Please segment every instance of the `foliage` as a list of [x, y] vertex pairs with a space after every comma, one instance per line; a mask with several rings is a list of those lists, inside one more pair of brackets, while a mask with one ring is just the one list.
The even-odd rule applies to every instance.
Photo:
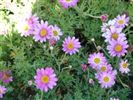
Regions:
[[[91, 69], [89, 65], [87, 71], [85, 72], [82, 71], [81, 64], [87, 63], [87, 59], [88, 55], [96, 50], [94, 45], [91, 41], [92, 38], [95, 38], [95, 42], [97, 46], [101, 45], [104, 49], [106, 46], [101, 35], [101, 27], [102, 23], [97, 16], [104, 14], [108, 14], [109, 18], [113, 18], [119, 14], [128, 13], [131, 19], [130, 24], [125, 30], [126, 35], [128, 38], [129, 45], [133, 45], [133, 34], [132, 36], [133, 29], [131, 25], [133, 20], [133, 4], [130, 3], [123, 0], [81, 0], [76, 7], [68, 9], [63, 9], [59, 4], [57, 0], [37, 0], [33, 5], [32, 10], [33, 14], [36, 13], [40, 20], [47, 20], [51, 24], [56, 24], [60, 27], [64, 34], [54, 47], [52, 51], [48, 42], [44, 43], [35, 42], [31, 36], [27, 37], [21, 37], [18, 33], [14, 27], [16, 22], [11, 20], [13, 14], [12, 10], [7, 9], [1, 6], [0, 13], [0, 24], [4, 20], [6, 24], [8, 24], [9, 29], [6, 36], [0, 35], [0, 70], [4, 70], [7, 69], [12, 70], [13, 82], [5, 85], [8, 87], [8, 92], [4, 96], [4, 100], [24, 100], [22, 99], [31, 100], [39, 100], [41, 92], [33, 85], [31, 86], [28, 85], [28, 81], [30, 80], [34, 81], [34, 77], [36, 73], [36, 69], [49, 66], [53, 67], [58, 78], [58, 82], [56, 87], [48, 92], [44, 94], [44, 99], [49, 100], [107, 100], [111, 97], [117, 97], [121, 100], [127, 100], [129, 97], [129, 92], [133, 88], [132, 84], [133, 76], [133, 54], [130, 50], [126, 57], [129, 60], [131, 73], [130, 71], [129, 76], [120, 74], [120, 78], [116, 83], [114, 87], [109, 89], [102, 89], [98, 83], [95, 79], [94, 70]], [[78, 37], [80, 39], [82, 47], [79, 53], [71, 56], [67, 55], [61, 50], [62, 46], [62, 42], [67, 35]], [[116, 58], [112, 58], [109, 62], [115, 67], [116, 62]], [[90, 85], [87, 81], [91, 78], [94, 79], [94, 85]], [[21, 7], [22, 5], [21, 0], [16, 0], [15, 4]], [[128, 85], [129, 88], [125, 87], [123, 83]], [[0, 83], [2, 86], [3, 84], [1, 81]]]

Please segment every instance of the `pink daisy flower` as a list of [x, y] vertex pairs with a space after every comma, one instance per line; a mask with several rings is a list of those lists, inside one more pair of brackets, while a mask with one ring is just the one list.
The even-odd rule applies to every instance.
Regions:
[[118, 27], [122, 27], [123, 28], [128, 25], [129, 20], [129, 16], [128, 18], [125, 14], [120, 16], [119, 14], [115, 19], [116, 21], [116, 26]]
[[67, 8], [76, 6], [78, 2], [78, 0], [59, 0], [59, 2], [62, 6], [63, 8]]
[[116, 56], [121, 57], [119, 56], [124, 56], [125, 54], [126, 52], [127, 54], [127, 50], [126, 50], [128, 47], [127, 41], [123, 41], [123, 39], [118, 39], [117, 41], [113, 40], [112, 39], [112, 43], [111, 41], [110, 43], [107, 47], [107, 51], [108, 49], [109, 53], [112, 57]]
[[97, 78], [102, 88], [108, 88], [112, 87], [115, 83], [116, 75], [117, 73], [115, 69], [114, 71], [106, 72], [99, 73], [98, 77], [99, 76], [98, 78]]
[[0, 80], [4, 83], [8, 83], [12, 81], [13, 81], [13, 79], [11, 75], [11, 71], [10, 70], [6, 70], [4, 71], [0, 71]]
[[110, 29], [107, 29], [106, 33], [105, 33], [101, 36], [105, 37], [105, 42], [111, 42], [113, 40], [118, 40], [118, 38], [120, 38], [124, 40], [126, 40], [126, 37], [124, 33], [121, 33], [122, 29], [123, 28], [117, 28], [113, 26], [111, 26]]
[[112, 68], [110, 64], [107, 64], [105, 61], [105, 63], [100, 65], [97, 67], [97, 71], [101, 72], [105, 72], [112, 71]]
[[107, 33], [106, 32], [110, 27], [115, 25], [115, 20], [113, 19], [114, 20], [109, 20], [108, 23], [103, 23], [101, 27], [101, 32]]
[[49, 89], [53, 89], [54, 85], [55, 87], [58, 79], [56, 78], [56, 74], [55, 74], [53, 69], [50, 67], [48, 67], [44, 69], [43, 68], [39, 69], [37, 69], [36, 76], [34, 77], [35, 79], [35, 84], [38, 90], [39, 88], [41, 91], [45, 91], [46, 93]]
[[51, 38], [52, 38], [56, 40], [57, 41], [61, 38], [59, 37], [63, 35], [63, 33], [61, 31], [61, 30], [58, 26], [54, 25], [53, 27], [52, 25], [50, 26]]
[[39, 25], [39, 19], [36, 15], [28, 14], [30, 15], [26, 16], [25, 21], [26, 19], [26, 22], [34, 28], [37, 27], [38, 23]]
[[72, 37], [72, 39], [69, 35], [69, 37], [65, 38], [65, 40], [64, 40], [62, 45], [64, 53], [65, 51], [66, 53], [71, 55], [74, 54], [79, 51], [79, 49], [81, 46], [79, 40], [80, 39], [75, 39], [75, 37]]
[[90, 54], [88, 58], [88, 62], [93, 69], [97, 69], [98, 66], [105, 63], [106, 62], [106, 58], [104, 57], [103, 53], [92, 53], [94, 54]]
[[0, 85], [0, 98], [3, 98], [3, 96], [6, 92], [6, 88], [5, 87]]
[[34, 33], [34, 28], [36, 28], [39, 23], [38, 18], [36, 15], [32, 15], [30, 12], [30, 14], [26, 14], [24, 18], [20, 19], [21, 20], [17, 23], [16, 27], [19, 33], [21, 33], [21, 36], [28, 36]]
[[101, 32], [106, 32], [106, 31], [108, 28], [108, 24], [106, 23], [102, 23], [101, 30]]
[[122, 59], [119, 65], [119, 71], [122, 73], [126, 73], [130, 72], [130, 69], [127, 67], [130, 65], [126, 59], [125, 61], [123, 60]]
[[35, 33], [33, 37], [34, 40], [36, 41], [40, 41], [42, 44], [42, 42], [46, 42], [47, 39], [50, 39], [51, 35], [50, 34], [50, 27], [48, 26], [48, 22], [47, 21], [45, 22], [41, 21], [41, 23], [37, 25], [39, 26], [35, 28]]
[[31, 25], [29, 24], [28, 23], [28, 22], [20, 20], [22, 21], [18, 22], [18, 25], [17, 23], [16, 27], [21, 36], [25, 36], [26, 37], [32, 34], [33, 34], [33, 29]]

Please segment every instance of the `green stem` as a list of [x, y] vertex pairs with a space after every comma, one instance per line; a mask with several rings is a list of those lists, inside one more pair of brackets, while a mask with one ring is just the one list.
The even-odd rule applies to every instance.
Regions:
[[65, 56], [66, 58], [66, 52], [61, 60], [60, 65], [63, 63]]
[[[58, 59], [56, 59], [55, 54], [54, 56], [53, 50], [50, 50], [50, 53], [55, 62], [59, 69], [60, 72], [60, 64], [58, 63]], [[49, 47], [50, 49], [50, 44], [49, 43]]]
[[95, 42], [93, 40], [93, 43], [97, 51], [99, 52], [97, 48], [97, 46]]
[[[90, 11], [84, 12], [82, 11], [85, 10], [81, 8], [83, 7], [78, 8], [80, 7], [76, 6], [74, 7], [78, 14], [84, 16], [88, 16], [92, 18], [100, 18], [100, 16], [95, 16], [89, 13], [88, 12]], [[83, 6], [84, 8], [84, 3]]]
[[39, 100], [43, 100], [43, 91], [41, 91], [41, 99]]
[[62, 68], [62, 73], [63, 71], [63, 70], [68, 69], [70, 69], [70, 67], [64, 67], [66, 68]]
[[60, 72], [60, 63], [59, 65], [58, 61], [52, 52], [51, 51], [51, 55], [55, 61], [55, 62], [57, 65], [59, 69]]
[[122, 82], [122, 81], [119, 76], [118, 76], [120, 82], [123, 86], [124, 87], [130, 88], [129, 87], [129, 86]]
[[9, 34], [4, 37], [7, 38], [10, 42], [11, 47], [13, 47], [12, 38], [12, 34]]
[[102, 50], [105, 54], [107, 57], [111, 59], [111, 58], [108, 54], [104, 49], [103, 47]]
[[66, 52], [61, 60], [61, 62], [59, 64], [59, 71], [62, 69], [60, 67], [63, 62], [65, 57], [66, 57]]
[[63, 62], [65, 57], [66, 57], [66, 52], [60, 62], [59, 64], [58, 58], [57, 60], [53, 53], [51, 49], [51, 55], [55, 61], [58, 67], [60, 73], [61, 69], [60, 67]]
[[99, 16], [95, 16], [88, 13], [83, 14], [86, 16], [90, 16], [88, 17], [99, 19], [100, 17]]

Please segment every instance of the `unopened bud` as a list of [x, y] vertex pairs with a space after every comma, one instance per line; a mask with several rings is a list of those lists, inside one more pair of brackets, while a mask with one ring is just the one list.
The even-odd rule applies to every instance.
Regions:
[[44, 45], [43, 47], [45, 50], [46, 46], [46, 45]]
[[53, 50], [53, 46], [50, 46], [50, 50]]
[[93, 38], [90, 40], [93, 42], [96, 40]]
[[81, 64], [82, 70], [85, 72], [87, 69], [87, 65], [85, 64]]
[[56, 44], [56, 40], [54, 38], [50, 38], [52, 39], [49, 39], [49, 42], [50, 46], [54, 46]]
[[33, 82], [31, 81], [33, 80], [29, 80], [28, 82], [29, 86], [31, 86]]
[[89, 80], [89, 84], [93, 85], [94, 84], [94, 80], [90, 78]]
[[69, 66], [70, 70], [72, 67], [70, 64]]
[[104, 14], [100, 16], [100, 18], [102, 22], [106, 22], [108, 18], [108, 15], [106, 14]]
[[99, 51], [103, 48], [101, 46], [97, 46], [97, 50]]

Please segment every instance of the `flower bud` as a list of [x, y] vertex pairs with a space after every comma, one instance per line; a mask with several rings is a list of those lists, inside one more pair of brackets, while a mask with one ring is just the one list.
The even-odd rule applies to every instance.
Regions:
[[93, 38], [90, 40], [93, 42], [96, 40]]
[[53, 46], [50, 46], [50, 50], [53, 50]]
[[99, 51], [103, 48], [101, 46], [97, 46], [97, 50]]
[[93, 85], [94, 84], [94, 80], [90, 78], [89, 80], [89, 84]]
[[87, 69], [87, 65], [85, 64], [81, 64], [82, 70], [85, 72]]
[[106, 22], [108, 18], [108, 15], [106, 14], [104, 14], [100, 16], [100, 18], [102, 22]]
[[33, 84], [32, 80], [29, 80], [28, 83], [29, 87], [30, 86]]
[[72, 65], [69, 65], [70, 70], [72, 67]]

